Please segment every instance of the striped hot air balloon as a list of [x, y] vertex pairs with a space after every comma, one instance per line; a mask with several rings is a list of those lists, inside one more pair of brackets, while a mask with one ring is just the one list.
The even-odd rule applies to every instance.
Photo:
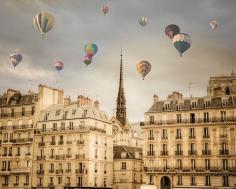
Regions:
[[54, 64], [54, 66], [57, 71], [61, 71], [64, 67], [64, 63], [61, 61], [56, 61]]
[[191, 39], [190, 35], [183, 33], [178, 33], [180, 34], [175, 35], [173, 39], [172, 40], [174, 47], [179, 51], [180, 55], [181, 57], [182, 55], [182, 54], [190, 48], [191, 44]]
[[22, 61], [22, 55], [16, 52], [15, 52], [11, 54], [10, 55], [10, 61], [14, 68]]
[[140, 25], [144, 27], [145, 26], [148, 24], [148, 18], [144, 16], [142, 16], [141, 18], [140, 16], [139, 23]]
[[109, 7], [107, 5], [103, 5], [101, 8], [102, 11], [104, 15], [108, 13], [109, 11]]
[[174, 24], [169, 24], [171, 25], [166, 26], [165, 30], [165, 34], [171, 39], [173, 39], [173, 38], [176, 34], [180, 33], [180, 29], [179, 26], [178, 26]]
[[44, 12], [40, 12], [42, 13], [39, 13], [34, 17], [33, 22], [35, 27], [40, 33], [43, 39], [45, 33], [46, 33], [52, 29], [54, 25], [55, 20], [53, 15], [49, 14], [51, 13]]
[[84, 46], [84, 50], [86, 54], [88, 57], [92, 57], [93, 56], [97, 53], [98, 49], [97, 45], [92, 43], [89, 43]]
[[215, 30], [217, 28], [218, 24], [216, 20], [212, 20], [210, 23], [210, 26], [212, 30]]
[[144, 81], [145, 76], [150, 72], [151, 68], [151, 64], [147, 61], [143, 60], [144, 61], [139, 62], [136, 66], [138, 72], [141, 76], [143, 79]]

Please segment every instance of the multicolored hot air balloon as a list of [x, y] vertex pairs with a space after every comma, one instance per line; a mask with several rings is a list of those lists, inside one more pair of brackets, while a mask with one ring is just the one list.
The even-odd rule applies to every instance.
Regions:
[[49, 13], [45, 12], [40, 12], [42, 13], [39, 13], [34, 17], [33, 22], [35, 27], [40, 33], [43, 39], [45, 33], [46, 33], [53, 28], [55, 20], [53, 16]]
[[109, 11], [109, 7], [107, 5], [103, 5], [101, 8], [102, 11], [104, 15], [108, 13]]
[[86, 55], [83, 57], [83, 62], [88, 66], [92, 61], [92, 57], [90, 57]]
[[217, 28], [218, 24], [216, 20], [212, 20], [210, 23], [210, 26], [212, 30], [215, 30]]
[[63, 69], [64, 65], [65, 64], [61, 61], [56, 61], [54, 64], [54, 66], [57, 71], [61, 71]]
[[180, 33], [180, 29], [179, 26], [178, 26], [174, 24], [172, 24], [168, 25], [165, 29], [165, 33], [170, 39], [174, 39], [173, 38], [176, 34]]
[[142, 16], [141, 18], [140, 16], [139, 23], [140, 25], [144, 27], [145, 26], [148, 24], [148, 18], [144, 16]]
[[143, 79], [144, 81], [145, 76], [150, 72], [151, 68], [151, 64], [147, 61], [143, 60], [144, 61], [139, 62], [136, 66], [138, 72], [141, 76]]
[[14, 68], [22, 61], [22, 55], [16, 52], [15, 52], [11, 54], [10, 55], [10, 61]]
[[190, 48], [191, 44], [191, 39], [190, 35], [184, 33], [180, 33], [176, 35], [175, 35], [173, 39], [172, 40], [174, 47], [179, 51], [180, 55], [181, 57], [183, 53]]
[[90, 43], [89, 43], [84, 46], [84, 50], [87, 56], [90, 57], [94, 56], [97, 52], [98, 48], [96, 44]]

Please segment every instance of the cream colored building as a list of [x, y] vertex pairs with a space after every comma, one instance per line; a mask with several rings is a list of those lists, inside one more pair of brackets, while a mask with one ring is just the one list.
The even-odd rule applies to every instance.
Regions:
[[234, 72], [229, 76], [211, 77], [207, 89], [208, 95], [203, 97], [189, 98], [183, 98], [181, 94], [176, 92], [168, 96], [167, 100], [159, 100], [157, 96], [154, 96], [154, 102], [151, 108], [145, 114], [145, 122], [141, 124], [144, 134], [144, 161], [143, 182], [147, 184], [153, 184], [159, 189], [188, 188], [236, 188], [236, 78]]
[[113, 182], [113, 151], [112, 128], [111, 124], [106, 114], [100, 110], [99, 104], [96, 100], [93, 105], [91, 100], [82, 96], [79, 96], [77, 102], [70, 102], [70, 99], [65, 99], [64, 104], [58, 104], [50, 106], [41, 112], [39, 120], [37, 121], [34, 144], [33, 178], [33, 187], [37, 188], [46, 187], [62, 188], [67, 187], [71, 187], [112, 188]]
[[38, 99], [38, 95], [29, 91], [27, 94], [22, 94], [18, 91], [10, 89], [8, 89], [7, 92], [0, 96], [0, 155], [0, 188], [30, 188], [31, 186], [32, 156], [33, 158], [33, 123], [35, 111], [35, 105]]
[[131, 147], [127, 146], [114, 146], [113, 148], [114, 156], [113, 154], [114, 162], [114, 182], [113, 189], [139, 189], [142, 181], [142, 148]]

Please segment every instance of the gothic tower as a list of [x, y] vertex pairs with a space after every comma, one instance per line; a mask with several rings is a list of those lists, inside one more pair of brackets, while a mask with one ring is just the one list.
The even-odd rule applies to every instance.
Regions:
[[124, 127], [126, 123], [126, 101], [124, 92], [123, 79], [123, 67], [122, 63], [123, 65], [122, 58], [122, 51], [121, 54], [120, 69], [120, 73], [119, 88], [117, 100], [116, 115], [116, 119], [119, 120], [120, 124], [121, 123]]

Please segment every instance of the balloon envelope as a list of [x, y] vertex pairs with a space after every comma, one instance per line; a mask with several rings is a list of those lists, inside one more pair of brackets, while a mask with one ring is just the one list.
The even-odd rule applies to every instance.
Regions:
[[165, 29], [165, 33], [171, 40], [176, 34], [180, 33], [180, 30], [179, 26], [178, 26], [174, 24], [172, 24], [168, 25]]
[[140, 62], [136, 65], [136, 68], [138, 72], [141, 76], [144, 80], [144, 78], [150, 71], [151, 69], [151, 64], [147, 61], [144, 60]]
[[212, 20], [210, 23], [210, 26], [212, 30], [215, 30], [217, 28], [218, 24], [216, 20]]
[[139, 24], [144, 27], [145, 26], [148, 24], [148, 18], [144, 16], [142, 16], [139, 20]]
[[101, 8], [102, 11], [104, 15], [108, 13], [109, 11], [109, 7], [107, 5], [103, 5]]
[[14, 68], [22, 61], [22, 55], [16, 52], [11, 54], [10, 55], [10, 61]]
[[42, 13], [39, 13], [34, 17], [33, 21], [35, 28], [39, 31], [42, 36], [43, 37], [45, 33], [46, 33], [53, 28], [55, 20], [53, 16], [49, 13], [45, 12], [40, 12]]
[[64, 65], [65, 64], [61, 61], [56, 61], [54, 64], [54, 66], [57, 71], [61, 71], [63, 69]]
[[175, 48], [179, 51], [181, 57], [182, 55], [182, 54], [190, 48], [191, 44], [191, 38], [188, 34], [182, 33], [178, 33], [180, 34], [175, 35], [173, 39], [172, 40], [174, 41], [172, 41]]
[[87, 43], [89, 44], [86, 44], [84, 48], [85, 52], [87, 55], [88, 56], [94, 56], [97, 52], [98, 48], [96, 44], [91, 43]]
[[87, 65], [89, 65], [92, 61], [92, 57], [90, 57], [86, 55], [85, 55], [83, 59], [83, 62]]

